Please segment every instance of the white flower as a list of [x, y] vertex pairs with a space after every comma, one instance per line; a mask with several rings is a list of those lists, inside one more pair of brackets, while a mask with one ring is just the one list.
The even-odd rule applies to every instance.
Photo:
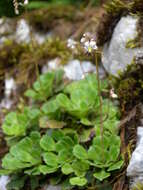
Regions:
[[113, 87], [110, 91], [110, 96], [113, 98], [118, 98], [117, 94], [115, 94]]
[[76, 46], [77, 42], [70, 38], [67, 40], [67, 47], [72, 48], [70, 49], [74, 49]]
[[85, 43], [86, 39], [85, 37], [82, 37], [80, 41], [81, 43]]
[[13, 0], [13, 2], [15, 13], [16, 14], [18, 15], [19, 14], [19, 10], [18, 7], [19, 9], [19, 4], [17, 0]]
[[86, 52], [90, 53], [94, 50], [97, 50], [98, 49], [95, 38], [93, 38], [93, 37], [90, 33], [86, 33], [82, 35], [84, 36], [81, 38], [81, 42], [83, 45], [83, 46], [86, 51]]
[[91, 53], [93, 50], [97, 50], [98, 48], [95, 41], [88, 41], [84, 43], [84, 48], [87, 52]]
[[26, 5], [30, 2], [28, 0], [24, 0], [24, 5]]
[[29, 2], [29, 0], [24, 0], [24, 1], [18, 3], [20, 7], [21, 5], [22, 7], [28, 4]]

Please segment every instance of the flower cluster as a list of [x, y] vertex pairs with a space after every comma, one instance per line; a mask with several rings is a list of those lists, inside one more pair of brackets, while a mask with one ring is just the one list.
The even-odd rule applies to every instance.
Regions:
[[96, 42], [96, 39], [92, 34], [88, 32], [88, 33], [83, 34], [83, 37], [81, 38], [81, 42], [86, 52], [91, 53], [93, 53], [91, 52], [98, 49]]

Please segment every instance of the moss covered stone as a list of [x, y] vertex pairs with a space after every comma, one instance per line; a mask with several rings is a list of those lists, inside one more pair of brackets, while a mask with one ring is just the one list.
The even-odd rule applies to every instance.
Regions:
[[129, 111], [136, 105], [141, 102], [143, 102], [143, 73], [143, 57], [138, 57], [133, 60], [132, 64], [127, 67], [126, 71], [120, 74], [119, 78], [116, 78], [115, 86], [116, 92], [118, 95], [120, 102], [122, 110], [123, 111]]
[[120, 19], [123, 16], [132, 14], [137, 15], [141, 18], [139, 19], [138, 24], [138, 28], [139, 40], [143, 39], [142, 30], [143, 29], [142, 25], [143, 8], [143, 4], [142, 0], [111, 0], [110, 2], [105, 5], [105, 12], [102, 18], [98, 27], [97, 34], [97, 44], [101, 46], [111, 38], [113, 31], [117, 23]]

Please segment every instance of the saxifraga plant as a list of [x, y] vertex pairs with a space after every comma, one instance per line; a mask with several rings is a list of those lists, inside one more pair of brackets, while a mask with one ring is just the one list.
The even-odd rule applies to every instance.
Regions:
[[[106, 118], [103, 124], [104, 132], [102, 137], [99, 129], [100, 123], [100, 112], [99, 110], [100, 102], [98, 94], [98, 82], [95, 74], [90, 74], [83, 79], [64, 86], [63, 77], [64, 71], [60, 70], [55, 71], [40, 75], [36, 82], [34, 82], [33, 87], [25, 92], [26, 96], [33, 101], [32, 106], [25, 106], [22, 111], [11, 112], [6, 116], [2, 126], [3, 131], [6, 136], [7, 144], [9, 147], [9, 151], [2, 160], [2, 168], [0, 171], [1, 174], [5, 174], [14, 175], [22, 172], [23, 175], [30, 176], [49, 175], [59, 173], [62, 175], [66, 175], [69, 182], [72, 187], [76, 186], [85, 186], [91, 183], [88, 177], [89, 174], [96, 180], [102, 181], [110, 176], [114, 170], [120, 169], [123, 164], [123, 160], [120, 154], [120, 138], [118, 135], [117, 125], [119, 121], [119, 115], [117, 107], [114, 106], [113, 103], [106, 99], [102, 99], [103, 106], [102, 117]], [[107, 85], [106, 81], [100, 81], [101, 90], [105, 89]], [[111, 109], [107, 109], [109, 105]]]

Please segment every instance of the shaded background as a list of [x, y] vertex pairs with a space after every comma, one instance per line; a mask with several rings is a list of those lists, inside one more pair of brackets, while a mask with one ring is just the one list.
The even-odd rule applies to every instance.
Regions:
[[[52, 4], [71, 4], [77, 6], [84, 6], [84, 7], [88, 5], [90, 3], [94, 5], [95, 6], [100, 4], [104, 0], [37, 0], [39, 1], [35, 0], [29, 0], [29, 5], [27, 7], [28, 10], [37, 9], [42, 8], [48, 6]], [[13, 0], [0, 0], [0, 17], [4, 16], [11, 17], [15, 16], [13, 5]], [[22, 6], [20, 11], [21, 13], [22, 11]], [[21, 2], [20, 0], [19, 2]]]

